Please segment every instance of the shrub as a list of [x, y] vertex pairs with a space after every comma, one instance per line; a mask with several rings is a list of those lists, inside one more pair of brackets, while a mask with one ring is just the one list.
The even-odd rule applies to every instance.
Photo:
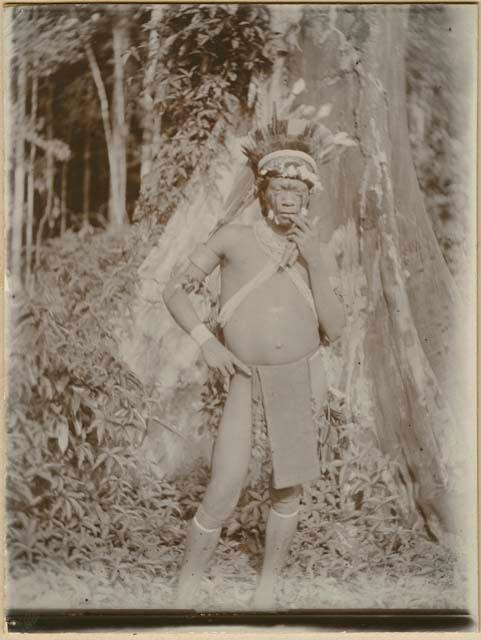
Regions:
[[7, 502], [9, 513], [9, 546], [12, 562], [33, 562], [39, 558], [61, 556], [67, 563], [82, 558], [90, 546], [103, 546], [122, 519], [122, 505], [133, 504], [136, 496], [134, 452], [145, 434], [153, 390], [146, 388], [120, 358], [111, 319], [128, 313], [136, 282], [138, 265], [148, 248], [142, 241], [140, 228], [86, 237], [68, 232], [61, 240], [52, 241], [44, 251], [34, 291], [18, 297], [11, 309], [11, 328], [8, 378], [9, 388], [7, 413], [8, 455]]

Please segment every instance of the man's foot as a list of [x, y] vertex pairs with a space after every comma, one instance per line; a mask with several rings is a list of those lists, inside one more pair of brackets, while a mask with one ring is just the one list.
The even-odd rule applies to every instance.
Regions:
[[253, 597], [251, 605], [251, 609], [258, 611], [274, 611], [278, 609], [277, 604], [277, 600], [274, 587], [264, 587], [259, 585]]
[[185, 586], [178, 588], [176, 595], [174, 604], [175, 608], [186, 609], [193, 609], [196, 602], [196, 598], [197, 592], [188, 587], [191, 587], [183, 585]]

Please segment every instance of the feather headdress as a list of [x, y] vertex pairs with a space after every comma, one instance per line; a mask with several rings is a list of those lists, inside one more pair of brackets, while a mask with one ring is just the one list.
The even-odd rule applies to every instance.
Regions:
[[356, 146], [355, 141], [349, 138], [345, 131], [333, 134], [330, 129], [321, 124], [293, 117], [284, 119], [278, 119], [275, 108], [271, 123], [256, 130], [250, 134], [246, 143], [242, 149], [256, 178], [261, 179], [265, 177], [288, 177], [297, 178], [307, 183], [310, 188], [322, 189], [319, 179], [318, 167], [331, 159], [336, 150], [340, 151], [343, 147]]
[[256, 178], [269, 177], [288, 177], [301, 179], [311, 187], [320, 187], [317, 162], [324, 147], [329, 144], [330, 131], [318, 124], [295, 118], [278, 119], [275, 110], [271, 123], [252, 132], [243, 148], [243, 151]]

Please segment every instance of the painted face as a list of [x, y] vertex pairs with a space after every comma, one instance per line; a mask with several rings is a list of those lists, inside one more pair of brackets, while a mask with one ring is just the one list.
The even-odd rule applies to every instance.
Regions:
[[307, 208], [309, 199], [309, 187], [302, 181], [297, 179], [278, 177], [274, 177], [269, 179], [268, 185], [265, 192], [265, 201], [267, 208], [272, 210], [276, 219], [276, 223], [280, 226], [290, 227], [292, 223], [292, 215], [300, 215], [302, 207]]

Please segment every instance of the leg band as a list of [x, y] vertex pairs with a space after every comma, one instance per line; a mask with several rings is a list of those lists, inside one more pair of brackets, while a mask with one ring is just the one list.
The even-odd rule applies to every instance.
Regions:
[[202, 503], [198, 508], [197, 512], [194, 518], [197, 525], [205, 531], [212, 531], [220, 529], [224, 524], [230, 514], [230, 512], [225, 516], [212, 515], [205, 510], [205, 509]]
[[298, 509], [292, 513], [287, 514], [281, 513], [280, 513], [275, 509], [272, 507], [271, 509], [274, 514], [275, 512], [275, 515], [284, 518], [290, 518], [298, 515], [299, 511], [299, 509]]
[[219, 531], [217, 530], [221, 527], [214, 528], [212, 529], [206, 528], [200, 524], [197, 518], [197, 514], [195, 517], [194, 515], [194, 521], [197, 527], [206, 532], [210, 532]]
[[270, 491], [271, 503], [271, 507], [275, 514], [284, 517], [292, 517], [298, 514], [300, 499], [302, 492], [302, 485], [297, 485], [280, 489], [275, 489], [271, 483]]

